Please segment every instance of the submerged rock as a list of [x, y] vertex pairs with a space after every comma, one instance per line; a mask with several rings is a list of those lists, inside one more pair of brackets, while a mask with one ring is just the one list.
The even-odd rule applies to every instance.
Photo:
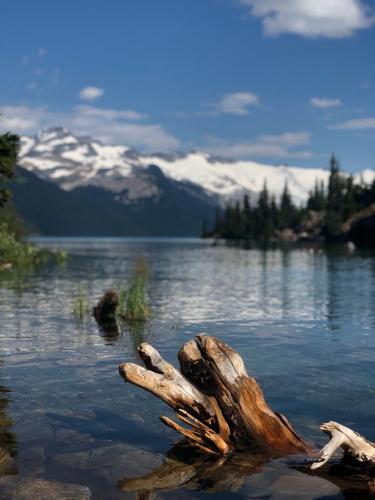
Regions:
[[148, 472], [158, 466], [163, 462], [162, 456], [145, 450], [140, 449], [135, 446], [124, 443], [120, 443], [112, 445], [81, 452], [64, 454], [58, 455], [53, 459], [53, 463], [63, 466], [93, 473], [112, 482], [117, 481], [124, 476], [135, 476]]
[[20, 450], [17, 456], [18, 471], [22, 474], [24, 472], [31, 476], [42, 475], [45, 471], [44, 462], [46, 458], [45, 450], [44, 447], [38, 446], [37, 447], [23, 448]]
[[36, 478], [31, 478], [23, 476], [5, 476], [0, 479], [0, 500], [28, 500], [32, 499], [45, 500], [89, 500], [91, 497], [91, 493], [88, 487], [75, 484], [64, 483]]

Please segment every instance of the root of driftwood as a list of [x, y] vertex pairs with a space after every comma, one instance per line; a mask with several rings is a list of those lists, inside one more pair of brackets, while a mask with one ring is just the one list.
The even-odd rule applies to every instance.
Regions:
[[[168, 417], [160, 417], [163, 423], [180, 433], [190, 445], [205, 453], [220, 456], [227, 456], [229, 452], [251, 452], [268, 458], [302, 454], [312, 456], [317, 454], [313, 446], [302, 438], [283, 415], [275, 412], [269, 407], [257, 382], [247, 374], [244, 363], [240, 355], [228, 345], [213, 336], [198, 335], [195, 339], [186, 343], [179, 352], [180, 371], [164, 360], [151, 345], [144, 343], [139, 346], [138, 351], [146, 368], [130, 363], [121, 364], [118, 370], [124, 379], [150, 392], [161, 399], [174, 409], [177, 419], [189, 427], [184, 427]], [[314, 470], [322, 467], [339, 447], [343, 448], [346, 456], [350, 456], [359, 463], [375, 465], [375, 445], [350, 429], [333, 421], [321, 426], [322, 431], [328, 434], [331, 439], [318, 455], [317, 459], [310, 467]]]
[[375, 445], [356, 432], [336, 422], [329, 422], [321, 425], [320, 429], [331, 437], [330, 441], [323, 448], [320, 452], [318, 458], [311, 466], [312, 469], [317, 469], [327, 463], [337, 449], [342, 447], [346, 455], [351, 457], [360, 462], [366, 464], [375, 464]]

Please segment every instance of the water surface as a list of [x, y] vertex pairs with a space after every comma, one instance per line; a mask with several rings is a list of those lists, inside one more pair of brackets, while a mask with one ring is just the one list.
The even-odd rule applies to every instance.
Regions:
[[[19, 474], [80, 484], [90, 487], [94, 499], [135, 498], [135, 494], [121, 491], [119, 486], [124, 478], [141, 476], [159, 466], [176, 440], [176, 435], [161, 424], [157, 416], [172, 414], [168, 408], [149, 394], [122, 381], [117, 370], [119, 363], [126, 361], [138, 362], [136, 347], [143, 339], [151, 342], [166, 359], [175, 363], [178, 350], [185, 341], [202, 332], [218, 336], [241, 352], [249, 372], [256, 377], [273, 409], [285, 413], [301, 434], [320, 445], [326, 440], [318, 425], [326, 420], [338, 420], [375, 440], [375, 258], [367, 255], [337, 255], [304, 250], [282, 251], [264, 251], [219, 247], [197, 240], [60, 239], [42, 240], [42, 244], [58, 246], [68, 250], [70, 257], [66, 266], [45, 268], [20, 281], [4, 280], [0, 289], [1, 338], [0, 351], [0, 414], [2, 422], [1, 443], [15, 453]], [[232, 481], [201, 480], [197, 485], [157, 492], [157, 498], [205, 498], [213, 489], [215, 498], [344, 498], [342, 492], [330, 482], [295, 471], [281, 459], [257, 467], [255, 471], [233, 472]], [[92, 317], [78, 323], [72, 314], [74, 297], [80, 285], [86, 291], [92, 305], [108, 287], [120, 287], [128, 281], [136, 256], [145, 256], [150, 264], [149, 299], [153, 313], [148, 325], [121, 326], [118, 332], [100, 330]]]

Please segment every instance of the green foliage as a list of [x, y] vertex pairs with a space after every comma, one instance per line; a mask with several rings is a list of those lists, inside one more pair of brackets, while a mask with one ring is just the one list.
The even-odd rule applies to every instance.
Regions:
[[86, 293], [82, 287], [80, 286], [77, 291], [75, 298], [74, 296], [73, 311], [74, 317], [75, 317], [77, 321], [81, 321], [86, 318], [89, 314], [90, 311]]
[[333, 154], [330, 163], [330, 174], [328, 186], [326, 209], [326, 234], [329, 239], [336, 236], [340, 233], [341, 225], [344, 220], [345, 200], [345, 186], [346, 182], [340, 171], [339, 162]]
[[0, 208], [9, 200], [9, 191], [5, 187], [5, 183], [11, 179], [14, 175], [14, 171], [17, 159], [17, 155], [20, 147], [20, 141], [18, 135], [8, 133], [0, 135]]
[[118, 305], [116, 309], [116, 316], [118, 316], [124, 318], [126, 314], [127, 298], [127, 291], [125, 287], [122, 287], [119, 292], [118, 295]]
[[30, 243], [24, 242], [16, 238], [15, 234], [11, 232], [5, 224], [0, 224], [0, 273], [7, 271], [27, 270], [29, 271], [51, 262], [60, 265], [66, 262], [67, 254], [65, 251], [57, 250], [51, 250], [39, 247]]
[[[127, 323], [129, 328], [131, 323], [135, 321], [145, 321], [150, 315], [150, 309], [146, 297], [146, 287], [148, 276], [148, 268], [146, 260], [141, 257], [136, 260], [128, 287], [123, 286], [120, 288], [117, 286], [107, 291], [94, 309], [94, 315], [99, 323], [105, 320], [110, 320], [109, 322], [115, 323], [123, 321]], [[83, 319], [89, 311], [88, 302], [84, 292], [80, 287], [74, 301], [74, 314], [77, 319]], [[108, 310], [108, 302], [110, 302], [115, 305]], [[107, 307], [106, 315], [102, 314]], [[114, 289], [119, 289], [119, 293]]]
[[129, 288], [126, 294], [126, 309], [123, 315], [124, 319], [129, 320], [146, 320], [150, 313], [145, 294], [145, 287], [148, 274], [147, 261], [143, 258], [138, 258], [133, 271]]
[[5, 205], [0, 208], [0, 225], [6, 225], [9, 231], [14, 235], [17, 240], [19, 240], [25, 237], [27, 233], [24, 223], [17, 213], [11, 199]]
[[288, 183], [286, 181], [283, 192], [281, 196], [280, 205], [278, 213], [278, 223], [277, 225], [279, 229], [282, 229], [294, 227], [299, 223], [299, 212], [297, 208], [294, 204], [291, 197], [288, 187]]
[[29, 243], [24, 243], [16, 239], [15, 235], [9, 231], [7, 225], [3, 224], [0, 227], [0, 269], [5, 270], [15, 268], [32, 268], [47, 263], [51, 256], [49, 251], [45, 249], [39, 248]]
[[18, 136], [10, 133], [0, 135], [0, 271], [32, 269], [51, 261], [60, 264], [65, 263], [68, 254], [64, 251], [52, 251], [35, 246], [22, 240], [26, 233], [24, 225], [17, 213], [10, 199], [10, 194], [5, 184], [14, 177], [17, 158], [20, 146], [20, 140]]
[[238, 202], [234, 206], [228, 203], [223, 212], [217, 208], [214, 227], [211, 231], [206, 229], [205, 236], [213, 236], [228, 239], [238, 239], [251, 240], [266, 243], [276, 236], [276, 232], [285, 229], [291, 229], [297, 233], [310, 210], [322, 213], [321, 233], [327, 241], [335, 240], [340, 234], [343, 222], [360, 210], [375, 202], [375, 180], [370, 186], [364, 183], [354, 184], [353, 177], [342, 174], [336, 157], [332, 156], [330, 163], [330, 173], [328, 185], [326, 190], [323, 182], [315, 182], [315, 188], [310, 194], [305, 207], [296, 207], [292, 199], [286, 182], [279, 202], [269, 193], [266, 181], [260, 194], [256, 206], [252, 207], [248, 195], [244, 196], [242, 207]]
[[314, 191], [309, 193], [309, 197], [307, 203], [307, 210], [321, 211], [325, 210], [326, 206], [326, 196], [325, 189], [323, 180], [320, 185], [316, 179]]

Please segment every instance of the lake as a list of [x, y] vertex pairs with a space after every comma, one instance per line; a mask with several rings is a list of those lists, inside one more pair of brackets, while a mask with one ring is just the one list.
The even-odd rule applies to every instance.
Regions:
[[[178, 351], [184, 342], [202, 332], [220, 337], [240, 352], [250, 373], [255, 376], [272, 408], [286, 415], [299, 432], [320, 446], [327, 440], [318, 428], [322, 422], [335, 420], [354, 429], [375, 441], [375, 258], [369, 255], [328, 253], [303, 249], [288, 251], [268, 251], [212, 246], [211, 242], [192, 239], [41, 239], [37, 243], [66, 249], [70, 256], [65, 266], [44, 268], [20, 280], [3, 280], [0, 290], [1, 337], [0, 366], [0, 436], [2, 444], [15, 454], [19, 475], [88, 486], [94, 499], [136, 498], [135, 492], [123, 491], [128, 479], [143, 476], [162, 464], [179, 437], [159, 421], [158, 416], [173, 414], [169, 408], [150, 394], [123, 381], [118, 374], [118, 365], [125, 361], [139, 362], [135, 347], [144, 340], [154, 345], [167, 360], [176, 364]], [[243, 498], [283, 499], [344, 498], [338, 487], [326, 480], [298, 472], [285, 460], [275, 460], [248, 471], [232, 471], [234, 481], [203, 480], [174, 489], [156, 491], [157, 498], [184, 499], [213, 498]], [[73, 315], [73, 302], [80, 286], [86, 293], [92, 307], [107, 288], [119, 288], [128, 282], [137, 256], [144, 256], [149, 263], [150, 275], [147, 292], [153, 315], [147, 324], [123, 325], [116, 331], [103, 331], [91, 316], [79, 322]], [[151, 492], [137, 498], [155, 498]]]

